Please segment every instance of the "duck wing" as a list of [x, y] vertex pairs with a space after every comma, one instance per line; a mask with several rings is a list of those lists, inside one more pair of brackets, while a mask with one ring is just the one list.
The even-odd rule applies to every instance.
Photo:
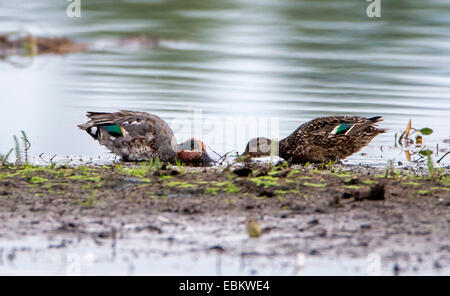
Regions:
[[368, 132], [385, 132], [385, 129], [379, 129], [375, 128], [374, 124], [383, 120], [381, 116], [378, 116], [370, 118], [358, 117], [353, 117], [350, 119], [343, 118], [340, 122], [336, 124], [333, 128], [328, 134], [328, 138], [332, 137], [336, 137], [341, 135], [352, 136], [357, 134], [368, 129]]
[[328, 117], [323, 117], [312, 120], [302, 125], [289, 136], [280, 142], [280, 151], [285, 152], [286, 156], [306, 160], [320, 161], [330, 159], [342, 159], [356, 152], [366, 145], [377, 135], [386, 131], [385, 129], [378, 129], [375, 125], [377, 122], [382, 121], [382, 117], [378, 116], [370, 118], [366, 118], [358, 116], [332, 116]]
[[375, 131], [375, 130], [384, 131], [384, 130], [375, 128], [374, 124], [383, 120], [381, 116], [378, 116], [370, 118], [366, 118], [358, 116], [332, 116], [328, 117], [323, 117], [312, 120], [306, 123], [301, 126], [288, 137], [297, 138], [308, 138], [315, 140], [312, 144], [317, 141], [316, 145], [322, 142], [331, 140], [334, 138], [342, 138], [346, 139], [367, 129]]
[[124, 159], [135, 160], [144, 160], [157, 157], [164, 161], [172, 160], [176, 155], [171, 147], [172, 141], [176, 142], [173, 132], [167, 123], [158, 116], [144, 112], [138, 112], [126, 110], [122, 110], [114, 113], [98, 112], [88, 112], [86, 116], [90, 119], [87, 123], [78, 125], [82, 130], [86, 130], [88, 134], [115, 153], [122, 156]]

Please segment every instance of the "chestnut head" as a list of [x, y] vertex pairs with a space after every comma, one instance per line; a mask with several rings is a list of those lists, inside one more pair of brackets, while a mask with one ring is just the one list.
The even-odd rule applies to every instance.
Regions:
[[203, 165], [210, 165], [214, 160], [210, 158], [207, 152], [206, 146], [203, 142], [195, 138], [191, 138], [178, 145], [178, 150], [177, 155], [180, 160], [186, 163], [193, 163]]

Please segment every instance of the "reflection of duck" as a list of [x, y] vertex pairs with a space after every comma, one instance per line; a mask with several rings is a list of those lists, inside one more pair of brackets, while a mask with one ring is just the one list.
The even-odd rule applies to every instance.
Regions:
[[124, 110], [116, 113], [88, 112], [86, 116], [90, 119], [87, 123], [78, 125], [80, 129], [84, 130], [101, 144], [105, 146], [114, 153], [122, 157], [123, 161], [144, 161], [153, 158], [157, 158], [162, 161], [174, 161], [176, 158], [189, 163], [196, 163], [204, 165], [209, 164], [214, 161], [207, 154], [205, 144], [197, 139], [191, 138], [181, 144], [177, 144], [173, 132], [167, 123], [159, 117], [155, 115], [143, 112], [137, 112]]
[[269, 139], [261, 137], [250, 140], [244, 153], [253, 157], [264, 156], [279, 152], [279, 156], [292, 163], [319, 162], [324, 162], [340, 160], [346, 158], [369, 144], [374, 137], [381, 133], [385, 133], [388, 130], [377, 128], [374, 124], [383, 120], [381, 116], [367, 118], [356, 116], [330, 116], [328, 117], [323, 117], [312, 120], [302, 125], [286, 138], [278, 142], [273, 142]]

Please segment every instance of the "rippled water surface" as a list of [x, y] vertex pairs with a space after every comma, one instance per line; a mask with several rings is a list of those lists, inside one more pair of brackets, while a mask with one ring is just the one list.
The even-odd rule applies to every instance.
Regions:
[[[0, 60], [1, 108], [0, 152], [5, 152], [13, 145], [12, 136], [24, 129], [32, 140], [32, 154], [106, 156], [108, 152], [75, 126], [85, 120], [85, 111], [115, 111], [121, 109], [141, 110], [157, 114], [169, 122], [179, 141], [193, 135], [203, 139], [220, 154], [232, 150], [243, 151], [246, 141], [255, 135], [285, 137], [302, 123], [316, 117], [334, 114], [372, 116], [381, 115], [386, 119], [381, 125], [391, 130], [387, 134], [379, 136], [364, 151], [368, 156], [355, 155], [352, 159], [364, 162], [373, 159], [386, 164], [386, 158], [399, 157], [400, 153], [394, 152], [387, 156], [379, 148], [393, 145], [395, 132], [404, 128], [410, 118], [416, 127], [431, 127], [436, 132], [425, 138], [426, 145], [440, 143], [442, 150], [450, 146], [443, 141], [450, 136], [450, 1], [382, 1], [382, 18], [372, 19], [366, 16], [367, 1], [249, 1], [138, 1], [81, 1], [81, 18], [66, 17], [66, 1], [1, 1], [0, 5], [0, 27], [2, 31], [23, 31], [45, 36], [64, 36], [90, 45], [90, 51], [62, 56], [49, 55], [30, 58]], [[145, 36], [158, 40], [154, 47], [136, 42], [135, 36]]]

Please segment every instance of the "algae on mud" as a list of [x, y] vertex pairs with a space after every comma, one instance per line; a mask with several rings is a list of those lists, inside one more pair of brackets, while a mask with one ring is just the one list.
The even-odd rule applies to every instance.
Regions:
[[[17, 194], [26, 195], [39, 194], [49, 200], [58, 200], [62, 198], [71, 202], [71, 196], [76, 195], [83, 199], [91, 195], [93, 191], [99, 191], [99, 199], [116, 199], [118, 194], [123, 194], [145, 203], [147, 198], [153, 202], [149, 205], [154, 210], [169, 209], [166, 205], [155, 202], [156, 196], [186, 196], [184, 202], [208, 199], [207, 204], [201, 205], [205, 210], [211, 208], [220, 209], [221, 200], [225, 197], [238, 200], [244, 205], [253, 198], [260, 196], [283, 196], [285, 201], [283, 205], [272, 202], [258, 207], [262, 209], [268, 207], [273, 211], [297, 202], [302, 199], [307, 199], [313, 203], [355, 194], [365, 194], [376, 186], [385, 188], [386, 193], [383, 199], [389, 200], [398, 193], [392, 194], [401, 187], [400, 199], [406, 197], [415, 199], [426, 191], [433, 192], [434, 199], [446, 198], [450, 189], [450, 176], [447, 169], [441, 169], [437, 175], [425, 175], [419, 176], [409, 170], [385, 171], [374, 168], [361, 168], [359, 172], [353, 167], [338, 166], [322, 168], [287, 167], [263, 165], [245, 169], [249, 172], [248, 176], [240, 174], [241, 168], [211, 168], [205, 169], [182, 167], [172, 167], [164, 165], [114, 165], [109, 166], [50, 167], [29, 165], [0, 167], [0, 185], [7, 200], [13, 200]], [[51, 189], [62, 185], [66, 187], [63, 195], [54, 193]], [[177, 204], [182, 201], [175, 199], [170, 202]]]
[[[241, 176], [241, 168], [193, 168], [185, 167], [117, 165], [108, 166], [44, 167], [26, 165], [0, 167], [0, 240], [46, 234], [101, 240], [111, 239], [111, 234], [100, 238], [97, 233], [121, 232], [114, 239], [125, 239], [130, 233], [126, 225], [146, 229], [149, 218], [166, 217], [195, 229], [202, 229], [202, 237], [186, 239], [184, 230], [170, 231], [163, 225], [157, 226], [160, 232], [151, 235], [154, 240], [169, 235], [180, 248], [176, 254], [202, 253], [217, 245], [222, 245], [224, 255], [240, 257], [249, 252], [247, 239], [255, 240], [258, 247], [250, 252], [253, 257], [274, 259], [301, 253], [318, 258], [364, 258], [370, 253], [379, 253], [388, 267], [395, 264], [402, 266], [402, 272], [420, 271], [436, 265], [446, 272], [450, 266], [449, 245], [450, 176], [448, 168], [433, 176], [418, 176], [409, 171], [385, 171], [373, 168], [334, 166], [323, 169], [319, 167], [285, 167], [260, 165], [246, 168], [249, 176]], [[246, 229], [245, 222], [250, 218], [262, 228], [255, 233]], [[191, 246], [191, 251], [181, 248], [186, 245]], [[158, 250], [158, 242], [152, 246]], [[67, 227], [68, 223], [77, 227]]]

